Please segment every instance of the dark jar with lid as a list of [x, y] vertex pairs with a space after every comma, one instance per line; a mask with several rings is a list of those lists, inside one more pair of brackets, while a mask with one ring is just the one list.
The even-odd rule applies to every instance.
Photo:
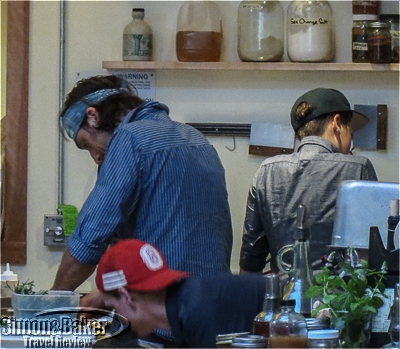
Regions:
[[371, 14], [378, 15], [380, 11], [380, 2], [378, 1], [370, 1], [366, 0], [360, 1], [356, 1], [352, 0], [352, 10], [353, 14]]
[[353, 15], [352, 40], [352, 63], [369, 63], [368, 52], [368, 36], [367, 38], [369, 23], [379, 20], [377, 15]]
[[389, 23], [390, 28], [389, 28], [391, 36], [392, 43], [392, 47], [391, 52], [392, 50], [391, 62], [394, 63], [399, 63], [400, 40], [400, 38], [399, 19], [400, 15], [396, 14], [383, 14], [378, 17], [380, 17], [380, 21]]
[[386, 64], [391, 62], [391, 35], [389, 29], [389, 24], [384, 22], [371, 22], [368, 29], [368, 55], [370, 63]]

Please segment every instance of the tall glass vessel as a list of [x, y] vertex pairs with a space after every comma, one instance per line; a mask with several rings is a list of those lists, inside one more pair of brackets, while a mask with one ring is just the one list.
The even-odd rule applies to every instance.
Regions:
[[328, 1], [323, 0], [319, 1], [292, 1], [289, 5], [287, 11], [287, 33], [288, 55], [290, 60], [296, 62], [327, 62], [332, 60], [334, 53], [334, 46], [332, 9]]

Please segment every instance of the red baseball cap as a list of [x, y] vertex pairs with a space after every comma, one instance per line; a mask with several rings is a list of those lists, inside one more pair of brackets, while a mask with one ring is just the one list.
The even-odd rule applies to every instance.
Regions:
[[124, 287], [131, 290], [138, 291], [156, 291], [164, 288], [182, 278], [188, 277], [188, 273], [173, 270], [169, 268], [162, 254], [153, 246], [145, 242], [134, 239], [122, 240], [108, 249], [102, 257], [97, 268], [96, 281], [97, 288], [101, 291], [109, 291]]

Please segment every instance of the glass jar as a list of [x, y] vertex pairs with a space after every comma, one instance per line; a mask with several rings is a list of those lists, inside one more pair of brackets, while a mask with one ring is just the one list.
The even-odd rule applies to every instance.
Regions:
[[242, 61], [281, 61], [284, 51], [284, 11], [282, 6], [279, 1], [243, 1], [239, 4], [238, 11], [238, 35], [237, 50], [239, 57]]
[[243, 335], [237, 336], [232, 339], [232, 347], [245, 348], [267, 348], [268, 344], [268, 339], [265, 337], [260, 335], [250, 334], [247, 334]]
[[326, 349], [335, 348], [340, 348], [339, 335], [339, 331], [337, 330], [332, 329], [328, 329], [326, 330], [316, 330], [310, 331], [308, 332], [309, 348], [322, 348]]
[[389, 29], [389, 24], [384, 22], [371, 22], [368, 29], [368, 55], [370, 63], [384, 64], [391, 62], [391, 35]]
[[145, 14], [145, 10], [142, 8], [132, 8], [132, 21], [124, 28], [123, 35], [123, 60], [148, 61], [152, 59], [152, 30], [149, 24], [144, 21]]
[[353, 15], [352, 40], [352, 63], [369, 63], [368, 52], [368, 40], [367, 35], [369, 23], [373, 21], [377, 21], [378, 17], [377, 15]]
[[394, 63], [399, 63], [400, 39], [399, 19], [399, 15], [397, 14], [384, 14], [380, 15], [380, 21], [389, 23], [392, 43], [392, 51], [391, 62]]
[[352, 10], [353, 14], [367, 14], [378, 15], [380, 11], [380, 1], [370, 1], [366, 0], [360, 1], [356, 1], [352, 0]]
[[333, 43], [333, 30], [332, 9], [328, 1], [323, 0], [319, 1], [296, 1], [290, 3], [287, 10], [287, 35], [288, 55], [290, 60], [296, 62], [327, 62], [332, 60], [334, 52]]
[[270, 323], [270, 327], [269, 348], [308, 348], [308, 340], [306, 320], [302, 315], [294, 311], [296, 301], [293, 298], [288, 300], [282, 300], [280, 303], [281, 308], [279, 313], [274, 315]]
[[176, 42], [176, 49], [177, 59], [182, 62], [215, 62], [220, 61], [222, 48], [222, 19], [218, 5], [211, 1], [185, 1], [179, 9], [177, 25]]

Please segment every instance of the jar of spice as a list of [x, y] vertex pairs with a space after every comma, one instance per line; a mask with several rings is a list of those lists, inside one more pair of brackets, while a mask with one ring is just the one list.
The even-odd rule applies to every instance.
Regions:
[[366, 0], [360, 1], [356, 1], [352, 0], [352, 10], [353, 14], [367, 14], [378, 15], [380, 11], [380, 1], [370, 1]]
[[243, 1], [239, 4], [238, 11], [238, 39], [237, 50], [239, 57], [242, 61], [280, 61], [284, 52], [284, 11], [282, 6], [279, 1]]
[[327, 62], [332, 60], [334, 52], [333, 43], [333, 30], [332, 9], [328, 1], [323, 0], [319, 1], [301, 1], [295, 0], [290, 3], [287, 10], [287, 35], [288, 55], [290, 60], [296, 62]]
[[316, 330], [308, 332], [309, 348], [321, 348], [327, 349], [340, 348], [339, 337], [339, 331], [334, 329], [328, 329], [324, 330]]
[[360, 14], [356, 15], [353, 15], [352, 40], [352, 63], [369, 63], [368, 52], [368, 43], [367, 32], [370, 22], [379, 20], [377, 15], [365, 15]]
[[368, 55], [370, 63], [385, 64], [391, 62], [391, 35], [389, 29], [389, 24], [384, 22], [371, 22], [368, 29]]
[[392, 43], [392, 55], [391, 62], [394, 63], [399, 63], [400, 39], [399, 19], [400, 15], [396, 14], [381, 14], [379, 19], [383, 22], [385, 22], [389, 23]]

